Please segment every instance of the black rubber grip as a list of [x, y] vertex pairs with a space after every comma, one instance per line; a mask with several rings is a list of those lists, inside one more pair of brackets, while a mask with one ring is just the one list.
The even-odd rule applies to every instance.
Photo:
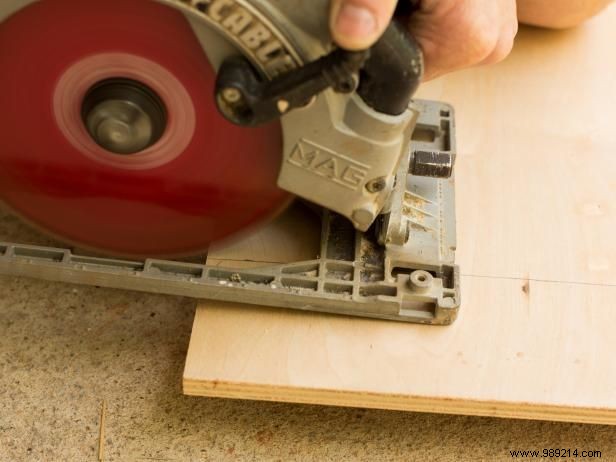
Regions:
[[400, 22], [394, 20], [381, 38], [372, 48], [371, 55], [360, 74], [360, 84], [357, 92], [367, 104], [376, 111], [386, 114], [393, 115], [400, 115], [407, 109], [412, 97], [420, 85], [423, 74], [423, 56], [420, 46]]

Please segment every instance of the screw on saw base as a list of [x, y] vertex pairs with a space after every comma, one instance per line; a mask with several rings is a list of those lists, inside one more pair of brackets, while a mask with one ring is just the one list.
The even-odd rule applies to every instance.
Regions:
[[430, 290], [432, 286], [434, 278], [429, 272], [422, 270], [416, 270], [411, 273], [408, 283], [409, 287], [412, 291], [420, 293], [424, 293]]
[[410, 164], [409, 171], [412, 175], [426, 177], [447, 179], [453, 174], [455, 156], [451, 153], [436, 151], [426, 151], [418, 150], [413, 153]]

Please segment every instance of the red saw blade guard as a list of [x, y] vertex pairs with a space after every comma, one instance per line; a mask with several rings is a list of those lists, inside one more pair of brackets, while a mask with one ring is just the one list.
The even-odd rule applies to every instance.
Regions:
[[[0, 199], [31, 222], [50, 233], [78, 245], [118, 255], [145, 256], [173, 256], [199, 253], [211, 243], [269, 218], [289, 202], [289, 195], [275, 187], [283, 149], [280, 123], [257, 129], [235, 127], [218, 114], [214, 99], [215, 73], [183, 14], [152, 0], [107, 0], [103, 3], [79, 0], [48, 0], [31, 4], [0, 24], [0, 115]], [[115, 77], [143, 83], [160, 97], [168, 115], [165, 131], [156, 143], [135, 155], [120, 155], [106, 151], [92, 139], [83, 121], [81, 112], [85, 96], [96, 83]]]

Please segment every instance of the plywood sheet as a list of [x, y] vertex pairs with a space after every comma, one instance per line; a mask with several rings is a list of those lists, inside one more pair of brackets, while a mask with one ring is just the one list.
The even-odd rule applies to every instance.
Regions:
[[[452, 327], [440, 328], [205, 302], [198, 309], [184, 377], [184, 389], [187, 394], [413, 410], [608, 423], [616, 423], [616, 362], [613, 358], [616, 340], [612, 334], [616, 321], [616, 175], [616, 139], [613, 126], [616, 115], [616, 56], [611, 49], [616, 40], [616, 6], [576, 31], [554, 32], [523, 28], [511, 57], [501, 65], [454, 74], [423, 86], [420, 97], [450, 101], [457, 110], [459, 155], [457, 171], [459, 262], [462, 269], [463, 306], [458, 321]], [[210, 254], [210, 262], [267, 261], [285, 262], [312, 252], [312, 243], [302, 240], [313, 219], [295, 211], [295, 218], [280, 222], [236, 246], [216, 249]]]

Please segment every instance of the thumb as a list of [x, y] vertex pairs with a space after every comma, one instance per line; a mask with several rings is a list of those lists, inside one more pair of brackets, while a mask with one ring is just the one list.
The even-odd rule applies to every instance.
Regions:
[[350, 50], [359, 50], [369, 48], [379, 39], [391, 21], [398, 0], [332, 0], [331, 7], [330, 27], [334, 41], [343, 48]]

